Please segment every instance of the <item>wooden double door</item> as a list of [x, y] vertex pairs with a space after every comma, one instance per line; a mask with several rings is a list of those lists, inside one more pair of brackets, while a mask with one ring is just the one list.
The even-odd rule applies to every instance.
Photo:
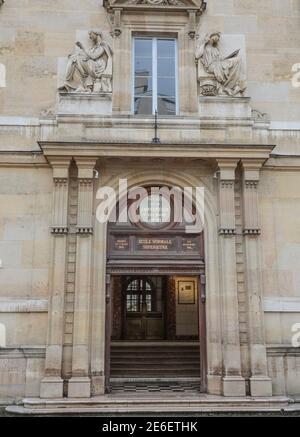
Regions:
[[123, 298], [124, 330], [123, 334], [125, 340], [163, 340], [165, 337], [165, 308], [166, 284], [167, 282], [165, 277], [128, 277], [123, 283]]

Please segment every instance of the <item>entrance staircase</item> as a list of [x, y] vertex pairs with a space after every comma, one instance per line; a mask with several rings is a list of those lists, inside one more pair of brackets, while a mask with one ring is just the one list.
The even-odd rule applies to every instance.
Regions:
[[189, 390], [200, 390], [200, 354], [199, 343], [195, 342], [113, 342], [111, 348], [111, 368], [110, 379], [112, 391], [120, 390], [123, 391], [142, 390], [159, 391], [172, 390], [176, 391]]

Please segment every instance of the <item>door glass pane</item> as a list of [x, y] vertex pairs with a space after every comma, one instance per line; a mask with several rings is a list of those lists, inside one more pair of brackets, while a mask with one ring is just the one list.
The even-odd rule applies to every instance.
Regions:
[[138, 299], [138, 295], [136, 294], [127, 294], [126, 299], [126, 308], [127, 312], [138, 312], [139, 310]]
[[158, 100], [158, 113], [162, 115], [175, 115], [176, 113], [176, 102], [174, 97], [167, 97], [163, 98], [159, 97]]
[[158, 82], [157, 86], [158, 92], [158, 97], [163, 96], [167, 96], [174, 97], [176, 92], [175, 89], [175, 79], [159, 78], [158, 77]]
[[137, 96], [141, 95], [148, 96], [152, 96], [152, 77], [141, 77], [139, 76], [135, 78], [135, 95]]
[[163, 57], [175, 57], [175, 40], [162, 39], [158, 39], [157, 44], [157, 50], [158, 58]]
[[152, 40], [150, 37], [149, 39], [143, 38], [135, 38], [135, 56], [138, 57], [152, 57]]
[[134, 102], [134, 108], [135, 114], [139, 114], [143, 115], [152, 114], [152, 98], [150, 97], [135, 97]]
[[175, 75], [175, 58], [159, 58], [158, 61], [157, 69], [158, 71], [158, 77], [174, 77]]
[[152, 76], [152, 59], [150, 58], [135, 57], [135, 75], [138, 76]]
[[147, 312], [151, 312], [152, 310], [152, 298], [151, 294], [147, 294], [146, 297], [146, 310]]

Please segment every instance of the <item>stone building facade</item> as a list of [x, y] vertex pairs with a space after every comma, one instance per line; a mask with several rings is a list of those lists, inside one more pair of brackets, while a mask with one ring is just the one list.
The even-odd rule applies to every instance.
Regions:
[[[128, 332], [142, 322], [142, 318], [118, 327], [118, 307], [122, 278], [139, 278], [142, 289], [140, 296], [146, 296], [149, 284], [166, 283], [163, 293], [166, 311], [163, 334], [151, 333], [147, 338], [136, 335], [140, 345], [148, 339], [162, 343], [200, 342], [200, 391], [224, 397], [273, 397], [300, 394], [300, 352], [297, 335], [300, 325], [300, 191], [300, 88], [296, 78], [300, 63], [300, 1], [190, 0], [52, 0], [8, 0], [0, 5], [0, 179], [0, 341], [0, 398], [14, 400], [25, 398], [89, 398], [109, 391], [114, 334], [119, 342], [132, 340]], [[170, 234], [160, 229], [123, 232], [97, 220], [97, 189], [106, 186], [118, 189], [119, 179], [126, 179], [129, 186], [203, 187], [205, 206], [204, 230], [199, 238], [203, 243], [199, 254], [189, 240], [179, 249], [160, 248], [161, 238]], [[193, 308], [182, 310], [180, 298], [180, 278], [185, 287], [195, 284]], [[150, 241], [156, 238], [163, 257], [138, 245], [145, 234]], [[183, 241], [184, 236], [174, 228], [168, 241]], [[110, 240], [115, 231], [121, 237], [113, 248]], [[131, 253], [126, 242], [135, 240], [137, 245]], [[154, 128], [154, 114], [157, 110], [157, 132]], [[172, 287], [176, 304], [171, 308]]]

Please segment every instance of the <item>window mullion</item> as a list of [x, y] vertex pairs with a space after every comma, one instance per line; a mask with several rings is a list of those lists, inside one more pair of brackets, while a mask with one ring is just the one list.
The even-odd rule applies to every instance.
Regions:
[[136, 40], [137, 39], [133, 38], [133, 45], [132, 64], [132, 81], [132, 109], [134, 115], [135, 113], [135, 95], [136, 77], [135, 65], [136, 51]]
[[153, 94], [153, 113], [154, 115], [157, 110], [157, 38], [153, 38], [153, 48], [152, 52], [153, 56], [152, 66], [153, 72], [152, 76], [153, 84], [152, 82]]
[[178, 78], [178, 43], [176, 39], [175, 40], [175, 106], [176, 115], [179, 115], [179, 90], [178, 85], [179, 87]]

